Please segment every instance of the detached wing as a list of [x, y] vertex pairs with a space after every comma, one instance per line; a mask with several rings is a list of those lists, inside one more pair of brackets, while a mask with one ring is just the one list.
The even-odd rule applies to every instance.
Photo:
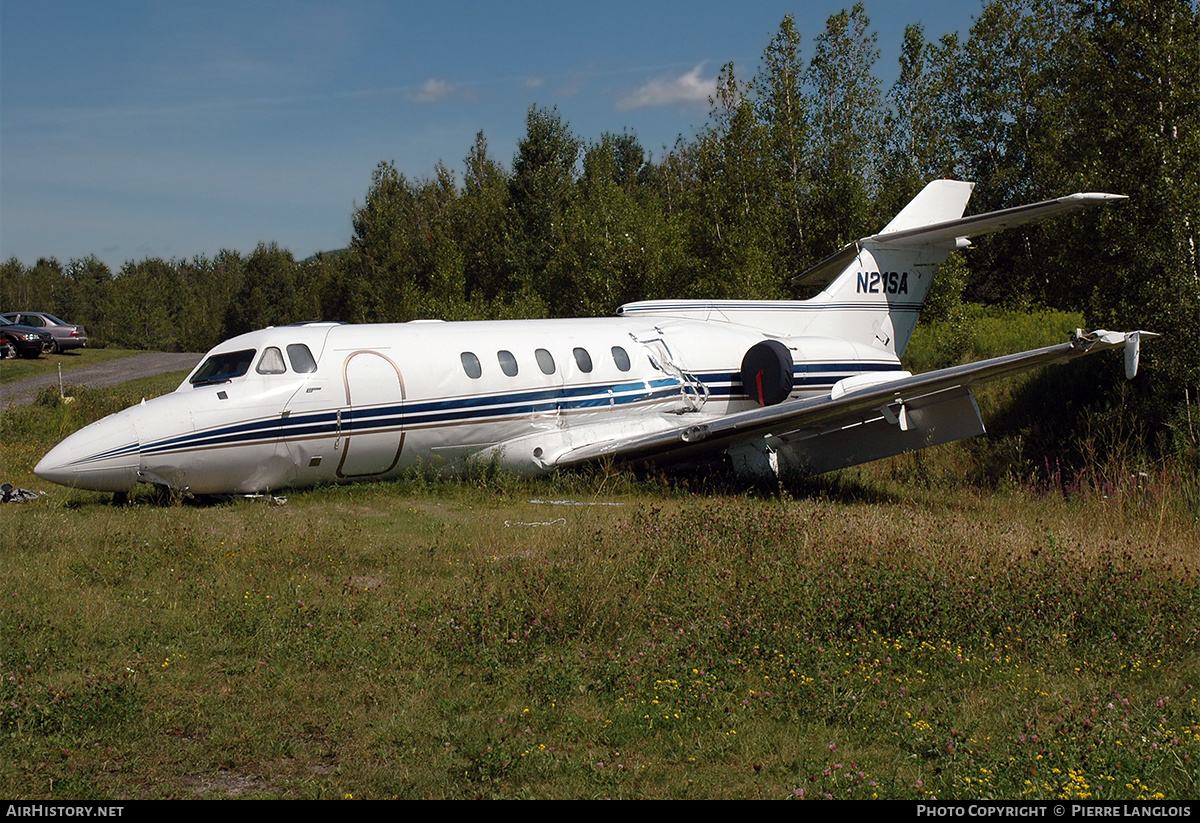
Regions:
[[1127, 377], [1136, 372], [1139, 338], [1155, 336], [1147, 332], [1120, 333], [1101, 330], [1076, 336], [1071, 342], [912, 376], [861, 385], [853, 377], [835, 386], [829, 396], [794, 401], [696, 422], [652, 434], [593, 443], [562, 453], [554, 465], [569, 466], [604, 458], [681, 462], [701, 460], [729, 451], [731, 455], [783, 451], [797, 464], [817, 473], [983, 433], [983, 428], [971, 390], [977, 385], [1097, 352], [1125, 347]]

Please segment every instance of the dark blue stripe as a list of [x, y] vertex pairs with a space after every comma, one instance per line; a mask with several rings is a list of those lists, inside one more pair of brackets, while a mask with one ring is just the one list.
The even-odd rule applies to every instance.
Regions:
[[[684, 386], [677, 378], [660, 378], [652, 381], [637, 381], [604, 386], [554, 387], [515, 393], [433, 400], [341, 410], [341, 435], [363, 434], [378, 430], [474, 421], [483, 422], [497, 418], [621, 406], [676, 397]], [[141, 451], [146, 454], [157, 454], [170, 451], [319, 436], [334, 436], [338, 431], [337, 411], [321, 411], [251, 421], [170, 438], [142, 446]], [[827, 387], [843, 377], [860, 373], [899, 370], [899, 364], [879, 363], [805, 363], [795, 365], [796, 385], [808, 387]], [[746, 397], [739, 375], [728, 371], [693, 375], [708, 388], [710, 396]], [[135, 443], [88, 458], [93, 460], [136, 449]]]
[[[595, 387], [538, 390], [511, 395], [497, 395], [343, 410], [341, 416], [342, 434], [346, 436], [408, 425], [412, 426], [527, 415], [537, 413], [608, 407], [668, 398], [676, 394], [681, 383], [671, 377], [648, 382], [655, 389], [646, 393], [646, 381]], [[337, 430], [337, 412], [320, 412], [279, 418], [274, 417], [171, 438], [142, 446], [142, 452], [148, 454], [213, 446], [225, 446], [317, 435], [334, 435]], [[567, 400], [570, 395], [580, 399]]]

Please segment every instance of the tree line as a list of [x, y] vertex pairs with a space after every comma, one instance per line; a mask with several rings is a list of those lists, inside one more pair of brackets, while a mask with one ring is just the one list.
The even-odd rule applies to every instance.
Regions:
[[1200, 386], [1200, 279], [1195, 228], [1200, 211], [1200, 17], [1195, 0], [995, 0], [984, 5], [968, 35], [928, 40], [920, 24], [905, 29], [897, 80], [886, 90], [878, 78], [878, 41], [861, 4], [831, 16], [807, 47], [791, 16], [781, 20], [752, 75], [729, 63], [722, 68], [703, 128], [654, 159], [631, 133], [578, 137], [554, 108], [532, 107], [510, 166], [498, 161], [482, 132], [466, 152], [461, 178], [440, 163], [428, 178], [411, 179], [387, 161], [376, 166], [363, 203], [353, 209], [350, 247], [301, 261], [275, 244], [187, 260], [130, 260], [115, 274], [97, 259], [2, 263], [0, 303], [5, 309], [48, 310], [85, 325], [96, 342], [137, 348], [203, 350], [240, 332], [309, 318], [360, 322], [611, 314], [622, 302], [648, 298], [787, 298], [791, 278], [845, 243], [878, 230], [930, 179], [946, 177], [976, 181], [972, 212], [1004, 208], [1083, 190], [1128, 194], [1127, 203], [996, 235], [956, 259], [932, 296], [925, 318], [944, 318], [968, 303], [1081, 311], [1094, 325], [1168, 333], [1147, 351], [1149, 380], [1142, 403], [1158, 424], [1183, 426], [1183, 388]]

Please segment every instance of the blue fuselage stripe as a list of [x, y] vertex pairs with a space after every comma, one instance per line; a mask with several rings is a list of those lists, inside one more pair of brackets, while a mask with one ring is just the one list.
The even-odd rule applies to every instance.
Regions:
[[[467, 422], [484, 423], [534, 415], [561, 413], [668, 400], [677, 396], [686, 385], [676, 377], [579, 387], [552, 387], [508, 394], [447, 398], [367, 407], [294, 414], [239, 423], [173, 437], [141, 445], [140, 451], [147, 455], [275, 441], [418, 428], [430, 428]], [[794, 366], [795, 387], [808, 389], [827, 388], [843, 378], [862, 373], [899, 370], [898, 363], [805, 363]], [[746, 398], [739, 373], [726, 372], [694, 373], [693, 378], [703, 383], [711, 397]], [[89, 457], [85, 462], [139, 450], [135, 443]]]

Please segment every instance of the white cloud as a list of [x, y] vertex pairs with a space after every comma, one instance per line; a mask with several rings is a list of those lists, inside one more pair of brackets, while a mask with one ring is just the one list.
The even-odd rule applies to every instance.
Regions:
[[715, 95], [716, 87], [716, 77], [704, 78], [700, 75], [704, 64], [700, 64], [679, 77], [661, 77], [650, 81], [622, 97], [618, 102], [618, 108], [622, 110], [687, 103], [707, 103], [710, 97]]
[[454, 94], [456, 90], [454, 85], [446, 81], [431, 78], [424, 83], [415, 91], [409, 93], [409, 99], [419, 103], [427, 103], [440, 101]]

